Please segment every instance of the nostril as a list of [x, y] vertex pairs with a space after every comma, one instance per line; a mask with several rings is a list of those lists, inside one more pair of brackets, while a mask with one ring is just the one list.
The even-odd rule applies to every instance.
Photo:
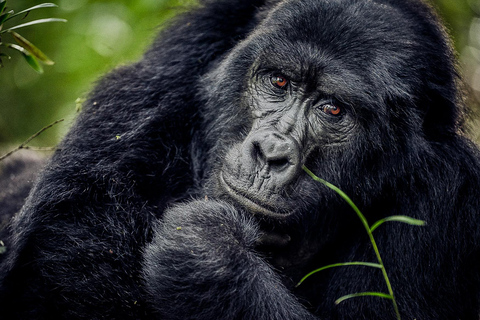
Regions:
[[264, 142], [264, 145], [258, 142], [254, 142], [251, 150], [252, 154], [251, 153], [252, 158], [259, 163], [268, 165], [271, 169], [280, 171], [284, 169], [288, 166], [290, 162], [287, 154], [285, 154], [284, 150], [279, 150], [278, 145], [272, 144], [273, 143]]
[[265, 157], [263, 153], [260, 144], [257, 142], [255, 142], [251, 144], [253, 144], [253, 148], [251, 150], [251, 158], [260, 163], [265, 163], [266, 161]]
[[275, 170], [275, 169], [280, 171], [281, 170], [285, 169], [289, 164], [289, 163], [288, 159], [284, 158], [279, 158], [281, 159], [272, 159], [268, 160], [268, 163], [271, 168]]

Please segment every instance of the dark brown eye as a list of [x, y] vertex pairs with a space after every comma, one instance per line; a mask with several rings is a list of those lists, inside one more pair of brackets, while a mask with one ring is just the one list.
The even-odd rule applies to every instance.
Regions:
[[278, 87], [276, 88], [284, 89], [286, 88], [288, 84], [288, 80], [283, 76], [279, 75], [274, 75], [276, 76], [271, 76], [270, 80], [273, 86]]
[[328, 103], [321, 106], [320, 105], [320, 110], [327, 114], [335, 116], [339, 115], [341, 112], [341, 108], [333, 104]]

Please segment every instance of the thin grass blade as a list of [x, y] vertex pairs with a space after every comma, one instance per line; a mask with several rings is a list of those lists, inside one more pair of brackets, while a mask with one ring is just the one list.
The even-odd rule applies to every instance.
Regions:
[[337, 305], [349, 299], [359, 297], [371, 296], [383, 298], [391, 300], [393, 300], [393, 297], [390, 295], [385, 293], [377, 292], [360, 292], [362, 293], [357, 293], [346, 295], [336, 300], [335, 303]]
[[51, 3], [43, 3], [29, 8], [21, 11], [10, 16], [7, 20], [9, 20], [15, 17], [23, 14], [28, 13], [33, 10], [44, 8], [55, 7], [59, 7], [55, 4]]
[[314, 179], [314, 180], [323, 184], [334, 191], [342, 197], [350, 206], [355, 212], [360, 219], [361, 219], [362, 223], [367, 230], [367, 232], [371, 232], [367, 221], [365, 217], [358, 208], [348, 195], [344, 193], [341, 189], [325, 180], [322, 179], [318, 177], [305, 166], [302, 166], [303, 170]]
[[64, 19], [54, 18], [48, 18], [44, 19], [40, 19], [28, 22], [28, 23], [21, 24], [2, 31], [0, 32], [3, 33], [21, 28], [22, 28], [33, 25], [46, 23], [55, 22], [66, 22], [68, 21]]
[[375, 223], [371, 226], [371, 232], [372, 232], [381, 225], [386, 222], [392, 221], [405, 223], [411, 225], [418, 226], [422, 226], [426, 225], [426, 221], [416, 219], [406, 216], [396, 215], [398, 216], [390, 216], [380, 220]]
[[297, 287], [303, 283], [307, 278], [316, 273], [324, 270], [336, 267], [351, 266], [364, 266], [378, 268], [382, 268], [381, 264], [376, 263], [362, 262], [348, 262], [344, 263], [339, 263], [328, 265], [312, 271], [305, 276], [300, 280], [296, 286]]

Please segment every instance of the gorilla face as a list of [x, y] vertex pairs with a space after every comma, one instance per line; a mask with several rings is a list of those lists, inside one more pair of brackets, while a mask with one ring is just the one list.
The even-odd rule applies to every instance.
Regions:
[[311, 80], [307, 82], [302, 80], [302, 75], [291, 73], [287, 76], [285, 68], [272, 68], [259, 64], [251, 74], [245, 96], [251, 113], [250, 130], [244, 140], [232, 146], [227, 152], [219, 178], [221, 187], [234, 199], [252, 212], [264, 214], [272, 217], [283, 218], [296, 209], [291, 198], [296, 196], [295, 191], [306, 177], [300, 175], [302, 166], [317, 148], [340, 148], [354, 131], [355, 123], [347, 105], [342, 103], [335, 97], [319, 90], [311, 85]]
[[[210, 75], [209, 102], [221, 116], [216, 115], [217, 122], [211, 123], [209, 132], [215, 132], [215, 127], [228, 128], [232, 130], [218, 132], [214, 142], [220, 155], [217, 159], [216, 180], [217, 194], [225, 195], [252, 213], [265, 217], [283, 220], [304, 207], [318, 207], [319, 201], [324, 201], [319, 188], [301, 169], [304, 164], [323, 178], [339, 185], [346, 190], [353, 190], [364, 181], [366, 185], [377, 178], [362, 176], [362, 172], [379, 172], [376, 164], [394, 159], [398, 148], [407, 148], [410, 141], [421, 139], [422, 110], [415, 109], [411, 98], [418, 84], [414, 80], [421, 77], [416, 63], [425, 59], [415, 47], [419, 45], [413, 35], [400, 33], [410, 22], [406, 19], [387, 23], [381, 20], [389, 16], [399, 16], [383, 12], [395, 9], [371, 2], [346, 6], [334, 3], [303, 6], [297, 1], [283, 3], [271, 12], [262, 23], [261, 32], [255, 31], [229, 55]], [[404, 126], [410, 127], [409, 132], [420, 135], [413, 139], [404, 136]], [[390, 125], [392, 117], [399, 119], [394, 126]], [[349, 185], [349, 181], [355, 181], [357, 185]], [[385, 25], [394, 25], [386, 30]], [[407, 73], [409, 81], [404, 80]]]

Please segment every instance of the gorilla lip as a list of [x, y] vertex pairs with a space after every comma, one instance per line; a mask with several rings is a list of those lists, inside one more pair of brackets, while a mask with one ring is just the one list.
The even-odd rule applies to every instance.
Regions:
[[284, 219], [292, 213], [290, 212], [284, 212], [286, 213], [276, 212], [267, 208], [265, 204], [261, 204], [259, 200], [254, 200], [250, 198], [243, 192], [242, 192], [227, 182], [222, 173], [219, 173], [219, 179], [220, 183], [224, 190], [235, 200], [240, 204], [245, 207], [250, 211], [254, 213], [259, 213], [271, 217], [278, 219]]

